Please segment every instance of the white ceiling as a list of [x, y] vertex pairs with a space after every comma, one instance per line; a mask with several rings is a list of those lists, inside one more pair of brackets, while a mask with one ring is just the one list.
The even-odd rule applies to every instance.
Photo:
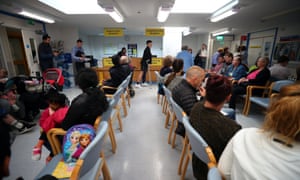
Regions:
[[[124, 23], [117, 23], [107, 15], [66, 15], [48, 6], [41, 3], [37, 0], [0, 0], [0, 10], [10, 12], [16, 12], [16, 9], [23, 8], [41, 13], [47, 16], [55, 18], [57, 24], [65, 26], [73, 26], [78, 27], [80, 33], [91, 35], [98, 35], [103, 32], [103, 27], [120, 27], [125, 29], [124, 33], [128, 35], [133, 34], [144, 34], [144, 29], [148, 27], [179, 26], [185, 26], [192, 27], [196, 34], [208, 33], [218, 29], [228, 27], [233, 29], [234, 34], [245, 33], [262, 29], [277, 27], [283, 27], [290, 24], [299, 24], [300, 10], [300, 0], [239, 0], [240, 12], [222, 21], [216, 23], [212, 23], [208, 20], [211, 14], [171, 14], [165, 23], [159, 23], [156, 19], [157, 10], [162, 0], [114, 0], [117, 4], [124, 15]], [[186, 0], [187, 4], [190, 0]]]

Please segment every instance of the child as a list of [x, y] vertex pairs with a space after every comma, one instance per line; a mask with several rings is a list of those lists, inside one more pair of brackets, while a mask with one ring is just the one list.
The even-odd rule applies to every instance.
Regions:
[[[42, 129], [42, 132], [40, 137], [37, 143], [34, 147], [32, 153], [32, 159], [35, 160], [40, 160], [41, 156], [41, 152], [42, 146], [45, 142], [48, 142], [46, 133], [52, 128], [59, 127], [65, 116], [68, 110], [68, 106], [66, 105], [67, 99], [67, 97], [63, 94], [56, 92], [54, 92], [49, 95], [48, 101], [49, 103], [49, 107], [41, 114], [40, 121], [40, 125]], [[52, 156], [51, 157], [51, 153], [46, 160], [46, 161], [50, 161]]]

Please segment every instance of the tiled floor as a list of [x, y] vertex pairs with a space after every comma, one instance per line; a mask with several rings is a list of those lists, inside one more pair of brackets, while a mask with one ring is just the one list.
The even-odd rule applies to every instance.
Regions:
[[[125, 119], [123, 116], [123, 132], [121, 133], [117, 128], [117, 123], [115, 123], [117, 146], [117, 150], [116, 154], [112, 154], [110, 141], [107, 139], [104, 146], [104, 150], [110, 171], [113, 179], [138, 180], [168, 180], [181, 179], [177, 174], [177, 167], [181, 150], [181, 145], [180, 138], [177, 138], [177, 146], [173, 150], [167, 141], [168, 130], [164, 128], [164, 116], [161, 111], [161, 106], [156, 103], [156, 85], [145, 87], [140, 89], [136, 89], [136, 95], [132, 100], [132, 105], [128, 112], [128, 115]], [[41, 161], [31, 161], [31, 151], [39, 136], [39, 129], [37, 126], [33, 131], [17, 137], [12, 147], [12, 155], [10, 167], [11, 176], [4, 180], [14, 180], [21, 175], [26, 180], [32, 180], [45, 164], [45, 158], [49, 153], [44, 149]], [[253, 107], [248, 117], [241, 115], [238, 110], [237, 117], [237, 121], [244, 127], [259, 127], [263, 120], [263, 114], [260, 109]], [[80, 93], [79, 89], [74, 88], [65, 90], [66, 95], [71, 99]], [[191, 165], [190, 164], [186, 175], [186, 179], [194, 179], [192, 173]], [[242, 109], [241, 104], [238, 109]]]

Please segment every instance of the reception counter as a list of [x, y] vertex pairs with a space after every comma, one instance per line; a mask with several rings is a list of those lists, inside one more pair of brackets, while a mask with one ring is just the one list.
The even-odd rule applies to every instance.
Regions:
[[[112, 61], [111, 63], [111, 58], [103, 58], [102, 63], [103, 63], [103, 67], [96, 67], [94, 68], [96, 71], [98, 75], [100, 83], [102, 84], [103, 80], [111, 79], [110, 78], [109, 70], [112, 65], [113, 67]], [[161, 69], [162, 65], [162, 58], [152, 58], [152, 64], [149, 64], [149, 69], [146, 77], [146, 81], [149, 82], [156, 82], [156, 77], [154, 71], [158, 71]], [[131, 60], [131, 65], [136, 68], [134, 68], [133, 79], [134, 82], [136, 82], [141, 71], [141, 66], [140, 64], [141, 58], [130, 58]], [[149, 72], [150, 74], [152, 76], [149, 76]]]

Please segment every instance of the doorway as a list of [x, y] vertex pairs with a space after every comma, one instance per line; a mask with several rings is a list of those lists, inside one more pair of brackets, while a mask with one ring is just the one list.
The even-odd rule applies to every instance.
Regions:
[[24, 44], [22, 36], [21, 30], [12, 28], [6, 28], [7, 33], [8, 37], [9, 44], [11, 52], [11, 55], [13, 59], [13, 62], [16, 73], [18, 75], [22, 74], [23, 75], [29, 75], [29, 68], [27, 62], [25, 53]]

